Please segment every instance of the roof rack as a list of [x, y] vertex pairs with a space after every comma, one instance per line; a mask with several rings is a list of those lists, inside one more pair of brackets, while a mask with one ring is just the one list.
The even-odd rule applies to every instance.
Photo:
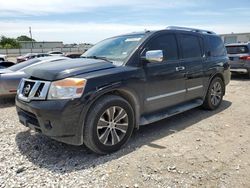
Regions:
[[168, 26], [167, 29], [181, 30], [188, 31], [196, 32], [200, 33], [213, 34], [217, 34], [215, 32], [206, 30], [203, 30], [195, 28], [182, 27], [176, 26]]

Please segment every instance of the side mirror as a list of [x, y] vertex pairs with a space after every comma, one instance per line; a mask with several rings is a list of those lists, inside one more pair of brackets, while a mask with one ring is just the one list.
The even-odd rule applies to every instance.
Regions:
[[153, 63], [159, 63], [163, 61], [163, 51], [161, 50], [150, 50], [152, 51], [148, 51], [146, 52], [146, 56], [145, 58], [148, 62]]

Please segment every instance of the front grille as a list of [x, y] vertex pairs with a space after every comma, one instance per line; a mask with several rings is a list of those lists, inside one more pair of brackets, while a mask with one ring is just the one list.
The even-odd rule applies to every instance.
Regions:
[[30, 92], [32, 89], [35, 83], [36, 82], [32, 82], [26, 81], [24, 84], [24, 86], [22, 90], [22, 94], [26, 97], [28, 97], [30, 93]]
[[43, 89], [45, 85], [44, 83], [41, 83], [37, 90], [35, 94], [35, 97], [40, 97]]
[[32, 100], [45, 100], [50, 86], [51, 82], [46, 81], [34, 80], [27, 79], [23, 79], [20, 83], [19, 87], [18, 88], [17, 94], [19, 99], [24, 101], [28, 102]]

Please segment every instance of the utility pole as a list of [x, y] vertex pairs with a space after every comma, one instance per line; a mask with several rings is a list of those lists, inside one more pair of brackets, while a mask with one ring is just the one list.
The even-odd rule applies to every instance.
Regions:
[[33, 47], [33, 43], [32, 32], [31, 27], [29, 27], [29, 32], [31, 40], [31, 54], [32, 52]]

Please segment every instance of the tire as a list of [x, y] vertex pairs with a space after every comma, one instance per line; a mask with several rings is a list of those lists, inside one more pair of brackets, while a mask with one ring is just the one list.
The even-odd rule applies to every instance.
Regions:
[[213, 110], [217, 109], [220, 105], [223, 99], [224, 92], [225, 88], [225, 85], [221, 78], [217, 77], [215, 77], [211, 82], [208, 89], [203, 105], [203, 108], [209, 110]]
[[118, 150], [125, 145], [131, 136], [134, 129], [134, 125], [135, 121], [133, 108], [131, 106], [126, 100], [119, 96], [112, 95], [108, 95], [102, 97], [95, 102], [89, 111], [86, 119], [83, 133], [83, 137], [84, 143], [88, 148], [96, 153], [101, 154], [106, 154], [114, 152]]
[[247, 75], [250, 80], [250, 69], [248, 69], [248, 71]]

